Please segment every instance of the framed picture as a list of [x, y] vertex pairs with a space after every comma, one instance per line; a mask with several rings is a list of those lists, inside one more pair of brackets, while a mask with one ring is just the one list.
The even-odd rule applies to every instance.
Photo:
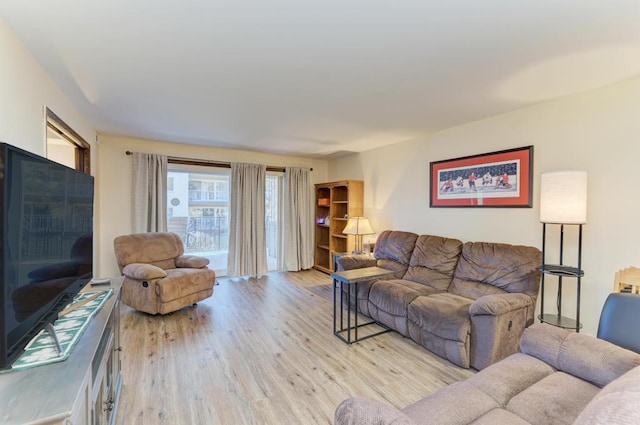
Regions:
[[452, 159], [430, 162], [430, 207], [532, 207], [532, 190], [533, 146], [512, 149]]

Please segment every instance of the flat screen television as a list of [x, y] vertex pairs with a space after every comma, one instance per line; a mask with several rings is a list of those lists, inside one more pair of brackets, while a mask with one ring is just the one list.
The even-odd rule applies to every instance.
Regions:
[[0, 309], [0, 369], [6, 369], [19, 357], [28, 343], [38, 332], [57, 319], [59, 313], [92, 278], [92, 257], [94, 180], [92, 176], [41, 157], [5, 143], [0, 143], [0, 236], [2, 243], [0, 247], [0, 271], [2, 298]]

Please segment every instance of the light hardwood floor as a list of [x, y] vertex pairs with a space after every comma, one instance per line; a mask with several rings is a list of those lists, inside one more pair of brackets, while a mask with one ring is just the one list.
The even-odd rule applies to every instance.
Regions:
[[399, 407], [403, 407], [444, 386], [472, 375], [474, 371], [462, 369], [432, 354], [396, 333], [388, 333], [348, 346], [332, 334], [332, 283], [328, 276], [317, 271], [305, 271], [294, 273], [273, 273], [258, 279], [220, 279], [212, 297], [193, 308], [187, 308], [168, 316], [150, 316], [122, 306], [122, 367], [124, 382], [117, 419], [118, 425], [244, 424], [332, 424], [334, 410], [343, 399], [356, 395], [372, 397]]

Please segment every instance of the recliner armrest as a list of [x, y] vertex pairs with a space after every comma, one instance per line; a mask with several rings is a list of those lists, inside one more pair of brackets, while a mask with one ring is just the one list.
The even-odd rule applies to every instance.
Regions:
[[127, 277], [137, 280], [150, 280], [154, 279], [163, 278], [167, 276], [166, 271], [156, 266], [150, 264], [136, 263], [131, 263], [123, 268], [123, 274]]
[[337, 266], [338, 271], [344, 271], [349, 270], [369, 267], [373, 267], [377, 265], [377, 260], [373, 257], [366, 255], [349, 254], [341, 256], [336, 260]]
[[206, 266], [210, 263], [209, 259], [201, 256], [191, 255], [181, 255], [175, 259], [175, 263], [177, 268], [202, 268]]
[[506, 294], [498, 294], [486, 295], [479, 298], [472, 303], [469, 308], [469, 312], [471, 316], [484, 315], [491, 315], [496, 316], [531, 306], [533, 302], [532, 298], [528, 295], [520, 293], [510, 293]]

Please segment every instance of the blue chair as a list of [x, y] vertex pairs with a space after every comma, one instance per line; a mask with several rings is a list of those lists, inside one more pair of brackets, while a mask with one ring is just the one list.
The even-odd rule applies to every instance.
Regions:
[[598, 329], [597, 336], [599, 338], [635, 352], [640, 353], [640, 295], [627, 293], [611, 293], [606, 300], [601, 313]]

